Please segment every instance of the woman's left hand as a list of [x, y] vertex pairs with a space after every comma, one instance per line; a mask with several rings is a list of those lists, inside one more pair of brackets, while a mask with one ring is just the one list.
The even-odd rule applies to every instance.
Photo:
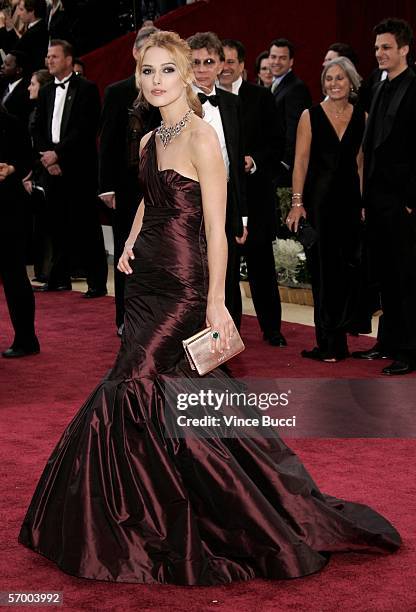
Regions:
[[298, 226], [300, 218], [306, 218], [306, 212], [304, 206], [292, 206], [289, 212], [286, 220], [286, 224], [289, 230], [296, 233], [298, 229]]
[[[222, 352], [230, 347], [229, 343], [233, 333], [234, 333], [234, 324], [230, 314], [229, 313], [223, 302], [218, 304], [212, 303], [207, 305], [206, 318], [206, 324], [211, 327], [211, 329], [213, 336], [211, 340], [211, 352]], [[214, 337], [217, 333], [219, 337]]]

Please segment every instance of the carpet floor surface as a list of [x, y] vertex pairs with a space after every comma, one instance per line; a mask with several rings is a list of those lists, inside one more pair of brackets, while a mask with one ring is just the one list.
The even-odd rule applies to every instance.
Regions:
[[[287, 581], [258, 580], [221, 587], [195, 587], [149, 586], [92, 582], [65, 575], [47, 560], [17, 544], [17, 536], [23, 517], [41, 470], [63, 430], [93, 388], [112, 365], [119, 343], [115, 334], [113, 298], [83, 300], [77, 292], [63, 294], [37, 295], [37, 328], [41, 346], [40, 355], [17, 360], [0, 359], [0, 524], [1, 530], [0, 591], [63, 591], [64, 610], [208, 611], [212, 610], [248, 612], [301, 610], [323, 612], [336, 610], [390, 612], [394, 610], [409, 611], [416, 610], [416, 495], [415, 490], [416, 442], [413, 438], [291, 439], [288, 443], [299, 455], [323, 491], [342, 498], [368, 504], [389, 518], [402, 534], [404, 544], [398, 553], [387, 556], [348, 554], [333, 555], [329, 564], [321, 573], [302, 579]], [[283, 330], [290, 346], [275, 349], [262, 341], [255, 317], [244, 317], [242, 333], [248, 349], [232, 363], [233, 374], [244, 377], [286, 378], [380, 379], [380, 362], [363, 363], [352, 358], [334, 365], [301, 359], [300, 349], [313, 347], [314, 341], [313, 327], [284, 323]], [[10, 344], [11, 332], [3, 296], [0, 295], [0, 346], [3, 350]], [[375, 340], [361, 337], [350, 339], [350, 350], [370, 347]], [[408, 400], [408, 408], [414, 404], [414, 396]]]

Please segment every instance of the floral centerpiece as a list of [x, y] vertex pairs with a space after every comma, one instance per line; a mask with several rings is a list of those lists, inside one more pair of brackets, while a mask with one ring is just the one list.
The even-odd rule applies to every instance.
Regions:
[[306, 264], [306, 257], [302, 246], [296, 239], [277, 239], [273, 245], [275, 264], [279, 284], [295, 287], [309, 286], [309, 276]]

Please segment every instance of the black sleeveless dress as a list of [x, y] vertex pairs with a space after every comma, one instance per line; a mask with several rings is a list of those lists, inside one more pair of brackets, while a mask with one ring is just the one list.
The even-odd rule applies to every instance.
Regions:
[[361, 200], [358, 170], [356, 158], [362, 141], [365, 125], [365, 112], [359, 107], [354, 107], [352, 116], [343, 136], [340, 140], [322, 107], [319, 103], [309, 110], [312, 134], [309, 166], [304, 188], [304, 203], [308, 219], [319, 234], [319, 239], [312, 248], [306, 251], [308, 267], [311, 273], [314, 302], [314, 315], [317, 344], [323, 357], [344, 358], [348, 353], [346, 333], [357, 315], [360, 282]]
[[[163, 382], [166, 377], [193, 377], [183, 358], [181, 341], [204, 326], [207, 290], [207, 260], [199, 183], [170, 170], [158, 171], [154, 134], [143, 151], [141, 165], [146, 205], [142, 228], [135, 245], [134, 273], [127, 277], [125, 336], [113, 370], [91, 395], [67, 428], [46, 465], [21, 528], [19, 542], [52, 560], [68, 574], [100, 580], [145, 583], [168, 583], [186, 585], [213, 585], [261, 577], [277, 579], [303, 576], [320, 570], [327, 562], [330, 551], [392, 552], [400, 546], [400, 536], [387, 520], [368, 507], [336, 499], [321, 493], [295, 454], [275, 435], [269, 438], [174, 438], [165, 436]], [[221, 370], [214, 370], [213, 379], [227, 378]]]

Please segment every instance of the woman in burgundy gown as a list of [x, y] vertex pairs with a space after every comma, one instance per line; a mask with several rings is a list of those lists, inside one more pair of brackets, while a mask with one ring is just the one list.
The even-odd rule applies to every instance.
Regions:
[[[55, 562], [62, 570], [77, 576], [110, 581], [191, 585], [213, 585], [260, 577], [276, 579], [304, 576], [322, 569], [332, 551], [393, 552], [400, 546], [400, 536], [387, 520], [368, 507], [323, 495], [296, 456], [272, 431], [269, 438], [234, 437], [178, 438], [166, 436], [163, 386], [167, 379], [185, 378], [198, 385], [200, 379], [194, 376], [184, 358], [181, 341], [210, 323], [226, 338], [231, 320], [223, 302], [226, 252], [224, 229], [226, 181], [218, 142], [211, 127], [187, 111], [196, 103], [190, 86], [191, 76], [189, 48], [176, 34], [160, 32], [152, 36], [143, 49], [138, 65], [142, 90], [152, 104], [159, 103], [163, 119], [172, 125], [186, 114], [187, 119], [179, 130], [179, 135], [163, 149], [155, 131], [142, 145], [140, 173], [144, 188], [145, 213], [141, 205], [118, 267], [127, 273], [125, 334], [114, 368], [92, 394], [69, 425], [47, 463], [18, 536], [21, 543]], [[232, 381], [220, 370], [213, 371], [211, 379]]]

